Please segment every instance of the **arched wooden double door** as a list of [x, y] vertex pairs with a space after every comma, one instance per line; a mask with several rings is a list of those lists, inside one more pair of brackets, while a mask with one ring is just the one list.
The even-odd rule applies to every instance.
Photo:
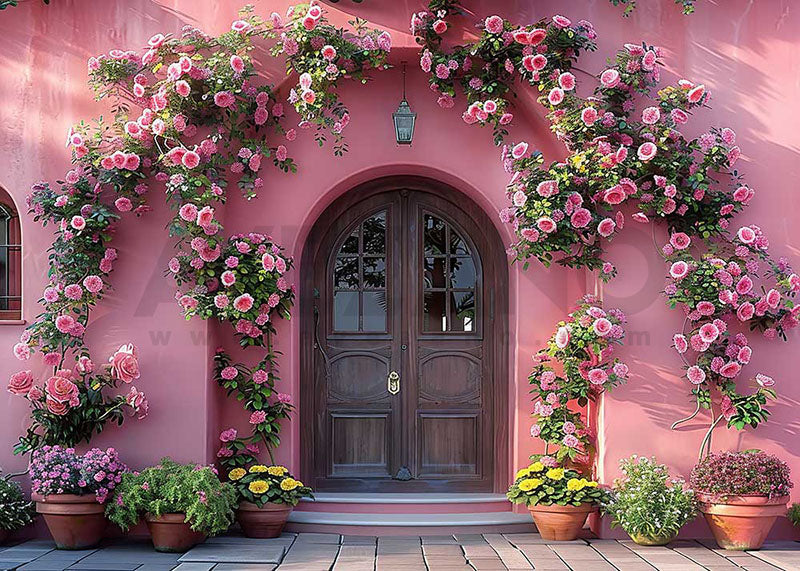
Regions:
[[466, 197], [448, 187], [424, 179], [405, 177], [378, 180], [350, 191], [325, 211], [310, 234], [304, 253], [301, 299], [301, 422], [304, 478], [319, 491], [399, 492], [424, 491], [448, 492], [491, 491], [504, 486], [508, 443], [506, 425], [507, 261], [499, 238], [486, 214]]

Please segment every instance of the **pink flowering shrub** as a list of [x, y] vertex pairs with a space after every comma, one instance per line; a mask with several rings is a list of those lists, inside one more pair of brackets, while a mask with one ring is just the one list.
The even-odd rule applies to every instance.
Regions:
[[731, 221], [756, 195], [734, 167], [741, 154], [733, 129], [714, 127], [691, 139], [681, 132], [692, 114], [707, 104], [710, 96], [704, 86], [684, 79], [655, 91], [660, 84], [661, 49], [645, 44], [626, 44], [599, 74], [591, 97], [579, 95], [571, 68], [580, 50], [594, 49], [592, 24], [582, 21], [575, 25], [562, 15], [521, 27], [493, 15], [477, 25], [484, 30], [476, 42], [450, 49], [441, 48], [448, 15], [461, 10], [457, 0], [431, 0], [428, 11], [412, 16], [412, 29], [423, 48], [420, 65], [432, 75], [430, 80], [443, 107], [451, 107], [458, 83], [467, 97], [468, 108], [463, 117], [467, 123], [495, 125], [495, 143], [502, 144], [507, 134], [502, 128], [510, 116], [509, 84], [517, 78], [537, 89], [553, 131], [569, 151], [566, 159], [545, 165], [543, 156], [524, 141], [503, 146], [502, 163], [511, 176], [506, 189], [511, 205], [500, 212], [501, 221], [512, 225], [517, 237], [508, 254], [527, 268], [530, 260], [598, 271], [604, 282], [614, 277], [618, 270], [603, 257], [605, 246], [627, 223], [621, 208], [637, 208], [630, 218], [637, 223], [665, 222], [672, 238], [663, 250], [672, 280], [666, 291], [671, 306], [684, 306], [693, 330], [675, 335], [674, 345], [681, 354], [691, 349], [695, 361], [684, 360], [697, 404], [696, 412], [676, 425], [696, 416], [701, 408], [713, 409], [709, 428], [700, 449], [710, 449], [711, 431], [724, 419], [731, 428], [755, 427], [767, 418], [766, 400], [775, 397], [770, 376], [755, 375], [755, 392], [740, 392], [735, 381], [753, 354], [744, 332], [729, 330], [729, 320], [762, 330], [767, 338], [782, 336], [797, 323], [797, 310], [793, 299], [800, 288], [800, 280], [785, 260], [774, 261], [767, 252], [767, 240], [756, 226], [746, 225], [731, 233]]
[[302, 119], [300, 126], [304, 128], [316, 126], [315, 138], [321, 146], [326, 140], [323, 130], [328, 129], [335, 137], [334, 153], [338, 156], [349, 150], [341, 135], [351, 119], [346, 107], [340, 100], [336, 91], [337, 82], [341, 77], [366, 82], [365, 72], [371, 69], [379, 70], [387, 69], [386, 58], [391, 48], [391, 35], [387, 32], [368, 28], [363, 20], [357, 19], [350, 23], [352, 30], [343, 30], [329, 24], [320, 5], [312, 1], [309, 5], [300, 4], [289, 8], [285, 20], [274, 12], [270, 18], [271, 27], [267, 33], [279, 39], [272, 49], [273, 56], [286, 56], [287, 71], [294, 72], [298, 75], [298, 83], [291, 89], [288, 99]]
[[99, 503], [105, 503], [116, 486], [121, 482], [123, 474], [128, 471], [127, 466], [121, 461], [117, 452], [113, 447], [104, 451], [94, 447], [82, 455], [76, 454], [74, 449], [47, 445], [33, 451], [28, 471], [32, 484], [32, 493], [43, 496], [61, 494], [85, 495], [94, 494]]
[[559, 463], [568, 460], [587, 465], [593, 448], [593, 435], [585, 423], [581, 412], [570, 407], [570, 402], [582, 406], [602, 393], [627, 380], [628, 367], [613, 356], [615, 345], [621, 344], [624, 337], [625, 315], [618, 309], [603, 310], [595, 297], [586, 295], [564, 321], [559, 323], [547, 346], [534, 356], [535, 365], [529, 377], [534, 397], [534, 423], [531, 428], [531, 435], [546, 441], [545, 455]]
[[122, 424], [126, 413], [144, 419], [149, 408], [144, 393], [131, 386], [127, 393], [110, 396], [105, 392], [115, 390], [122, 384], [132, 384], [140, 375], [136, 349], [131, 345], [123, 345], [113, 354], [106, 365], [95, 365], [86, 353], [71, 362], [65, 361], [61, 353], [51, 352], [45, 354], [45, 362], [53, 367], [53, 373], [47, 379], [37, 379], [30, 370], [19, 371], [11, 376], [7, 389], [10, 393], [27, 399], [31, 407], [31, 422], [25, 434], [21, 436], [14, 449], [15, 453], [25, 453], [45, 445], [60, 445], [73, 446], [83, 441], [89, 442], [93, 435], [101, 432], [108, 422]]
[[691, 487], [699, 493], [721, 496], [738, 495], [763, 495], [771, 498], [788, 496], [793, 485], [790, 476], [790, 470], [787, 464], [775, 456], [761, 451], [744, 451], [742, 452], [729, 452], [713, 453], [700, 460], [693, 469], [690, 482]]

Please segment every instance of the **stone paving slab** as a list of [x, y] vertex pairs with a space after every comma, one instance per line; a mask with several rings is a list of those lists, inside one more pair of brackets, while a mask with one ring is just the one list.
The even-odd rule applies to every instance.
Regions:
[[569, 542], [547, 542], [536, 534], [476, 534], [397, 537], [367, 537], [332, 534], [300, 533], [269, 540], [250, 539], [235, 535], [212, 538], [183, 555], [157, 553], [147, 538], [134, 538], [105, 543], [93, 550], [75, 551], [56, 551], [52, 542], [37, 540], [0, 550], [0, 571], [209, 571], [519, 571], [523, 570], [550, 571], [725, 571], [740, 570], [751, 571], [800, 570], [800, 542], [770, 542], [759, 552], [733, 552], [720, 549], [711, 541], [677, 541], [665, 547], [641, 547], [630, 541], [604, 540], [587, 538]]

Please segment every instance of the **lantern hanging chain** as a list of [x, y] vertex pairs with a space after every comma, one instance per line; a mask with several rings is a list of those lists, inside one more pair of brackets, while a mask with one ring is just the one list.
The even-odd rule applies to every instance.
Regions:
[[405, 102], [406, 98], [406, 62], [404, 61], [405, 62], [401, 62], [403, 67], [402, 70], [402, 76], [403, 82], [402, 80], [403, 88], [403, 99]]

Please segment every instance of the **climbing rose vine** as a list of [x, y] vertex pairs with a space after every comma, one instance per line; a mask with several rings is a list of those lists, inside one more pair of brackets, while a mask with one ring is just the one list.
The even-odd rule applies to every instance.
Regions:
[[624, 313], [618, 309], [605, 310], [594, 296], [586, 295], [569, 315], [566, 320], [558, 323], [556, 331], [547, 342], [547, 346], [534, 356], [535, 365], [529, 377], [534, 397], [534, 423], [531, 428], [531, 436], [540, 438], [546, 443], [544, 463], [572, 461], [578, 464], [589, 465], [593, 444], [593, 436], [580, 411], [570, 408], [570, 402], [584, 406], [599, 395], [626, 381], [629, 369], [627, 365], [613, 357], [615, 344], [621, 344], [625, 334], [624, 327], [626, 319]]
[[[340, 133], [350, 118], [335, 92], [339, 77], [366, 81], [365, 71], [372, 66], [380, 68], [392, 43], [387, 33], [368, 29], [359, 21], [351, 32], [328, 25], [319, 6], [312, 3], [291, 7], [285, 18], [273, 12], [266, 21], [246, 7], [228, 31], [215, 38], [187, 25], [178, 36], [155, 34], [142, 51], [113, 50], [88, 61], [90, 83], [99, 99], [111, 99], [113, 121], [77, 124], [67, 136], [73, 164], [58, 191], [43, 183], [35, 185], [28, 202], [37, 220], [56, 225], [56, 238], [50, 258], [50, 283], [44, 293], [45, 312], [28, 328], [13, 353], [24, 361], [38, 348], [55, 373], [43, 388], [34, 385], [27, 370], [14, 375], [10, 389], [34, 403], [33, 424], [17, 449], [24, 451], [44, 444], [70, 444], [88, 438], [108, 420], [121, 421], [124, 407], [142, 415], [147, 410], [144, 396], [133, 388], [128, 396], [104, 398], [100, 391], [139, 376], [135, 348], [125, 345], [112, 358], [108, 374], [95, 373], [82, 340], [91, 309], [110, 287], [107, 280], [118, 252], [109, 246], [120, 213], [145, 214], [145, 197], [151, 185], [166, 189], [167, 202], [175, 214], [168, 227], [177, 249], [167, 268], [179, 287], [175, 298], [187, 319], [195, 316], [229, 322], [242, 347], [265, 347], [265, 356], [252, 368], [235, 362], [222, 350], [217, 352], [215, 378], [224, 389], [240, 398], [251, 415], [252, 434], [238, 440], [250, 453], [257, 454], [259, 439], [270, 449], [278, 445], [279, 420], [287, 418], [292, 408], [288, 395], [276, 392], [277, 353], [272, 347], [275, 318], [289, 318], [295, 295], [288, 276], [293, 261], [271, 237], [256, 233], [239, 233], [226, 238], [219, 214], [234, 180], [245, 199], [252, 199], [265, 185], [268, 163], [285, 173], [297, 171], [285, 145], [298, 135], [294, 128], [285, 129], [286, 113], [275, 91], [258, 76], [251, 55], [256, 39], [278, 40], [275, 53], [287, 56], [287, 70], [298, 74], [300, 90], [292, 89], [288, 97], [300, 114], [299, 127], [331, 128], [336, 134], [336, 154], [345, 150]], [[239, 434], [231, 428], [224, 433], [232, 442]]]
[[[526, 82], [537, 89], [554, 133], [566, 146], [568, 158], [545, 165], [543, 156], [524, 141], [504, 144], [501, 162], [511, 176], [507, 189], [511, 205], [500, 212], [503, 221], [512, 225], [517, 238], [509, 250], [512, 257], [527, 267], [530, 260], [598, 271], [603, 281], [613, 278], [618, 270], [604, 257], [604, 246], [627, 222], [621, 208], [636, 208], [631, 218], [638, 223], [664, 221], [672, 238], [661, 253], [670, 265], [671, 282], [666, 289], [670, 305], [684, 308], [690, 330], [676, 335], [675, 344], [684, 359], [692, 397], [698, 403], [693, 418], [702, 407], [711, 410], [710, 427], [700, 449], [710, 449], [711, 430], [724, 420], [730, 428], [754, 427], [767, 418], [766, 401], [774, 396], [772, 379], [760, 373], [754, 380], [755, 391], [739, 392], [736, 381], [753, 352], [741, 328], [761, 330], [767, 338], [782, 336], [798, 323], [798, 308], [792, 300], [800, 289], [800, 281], [785, 259], [774, 261], [767, 252], [767, 240], [755, 225], [731, 226], [733, 219], [756, 194], [734, 167], [741, 153], [731, 128], [713, 128], [690, 140], [680, 131], [693, 114], [709, 102], [706, 86], [682, 79], [657, 91], [662, 63], [661, 49], [645, 44], [626, 44], [598, 75], [591, 97], [579, 96], [572, 67], [580, 51], [594, 49], [595, 31], [588, 21], [573, 22], [560, 15], [522, 27], [493, 14], [478, 24], [479, 38], [465, 45], [445, 48], [443, 38], [448, 28], [448, 17], [462, 10], [457, 0], [432, 0], [427, 11], [414, 14], [410, 27], [423, 48], [419, 65], [426, 71], [444, 109], [455, 106], [457, 85], [466, 96], [465, 123], [493, 126], [495, 144], [503, 144], [513, 115], [509, 95], [514, 81]], [[752, 283], [758, 276], [764, 281], [761, 294]]]

